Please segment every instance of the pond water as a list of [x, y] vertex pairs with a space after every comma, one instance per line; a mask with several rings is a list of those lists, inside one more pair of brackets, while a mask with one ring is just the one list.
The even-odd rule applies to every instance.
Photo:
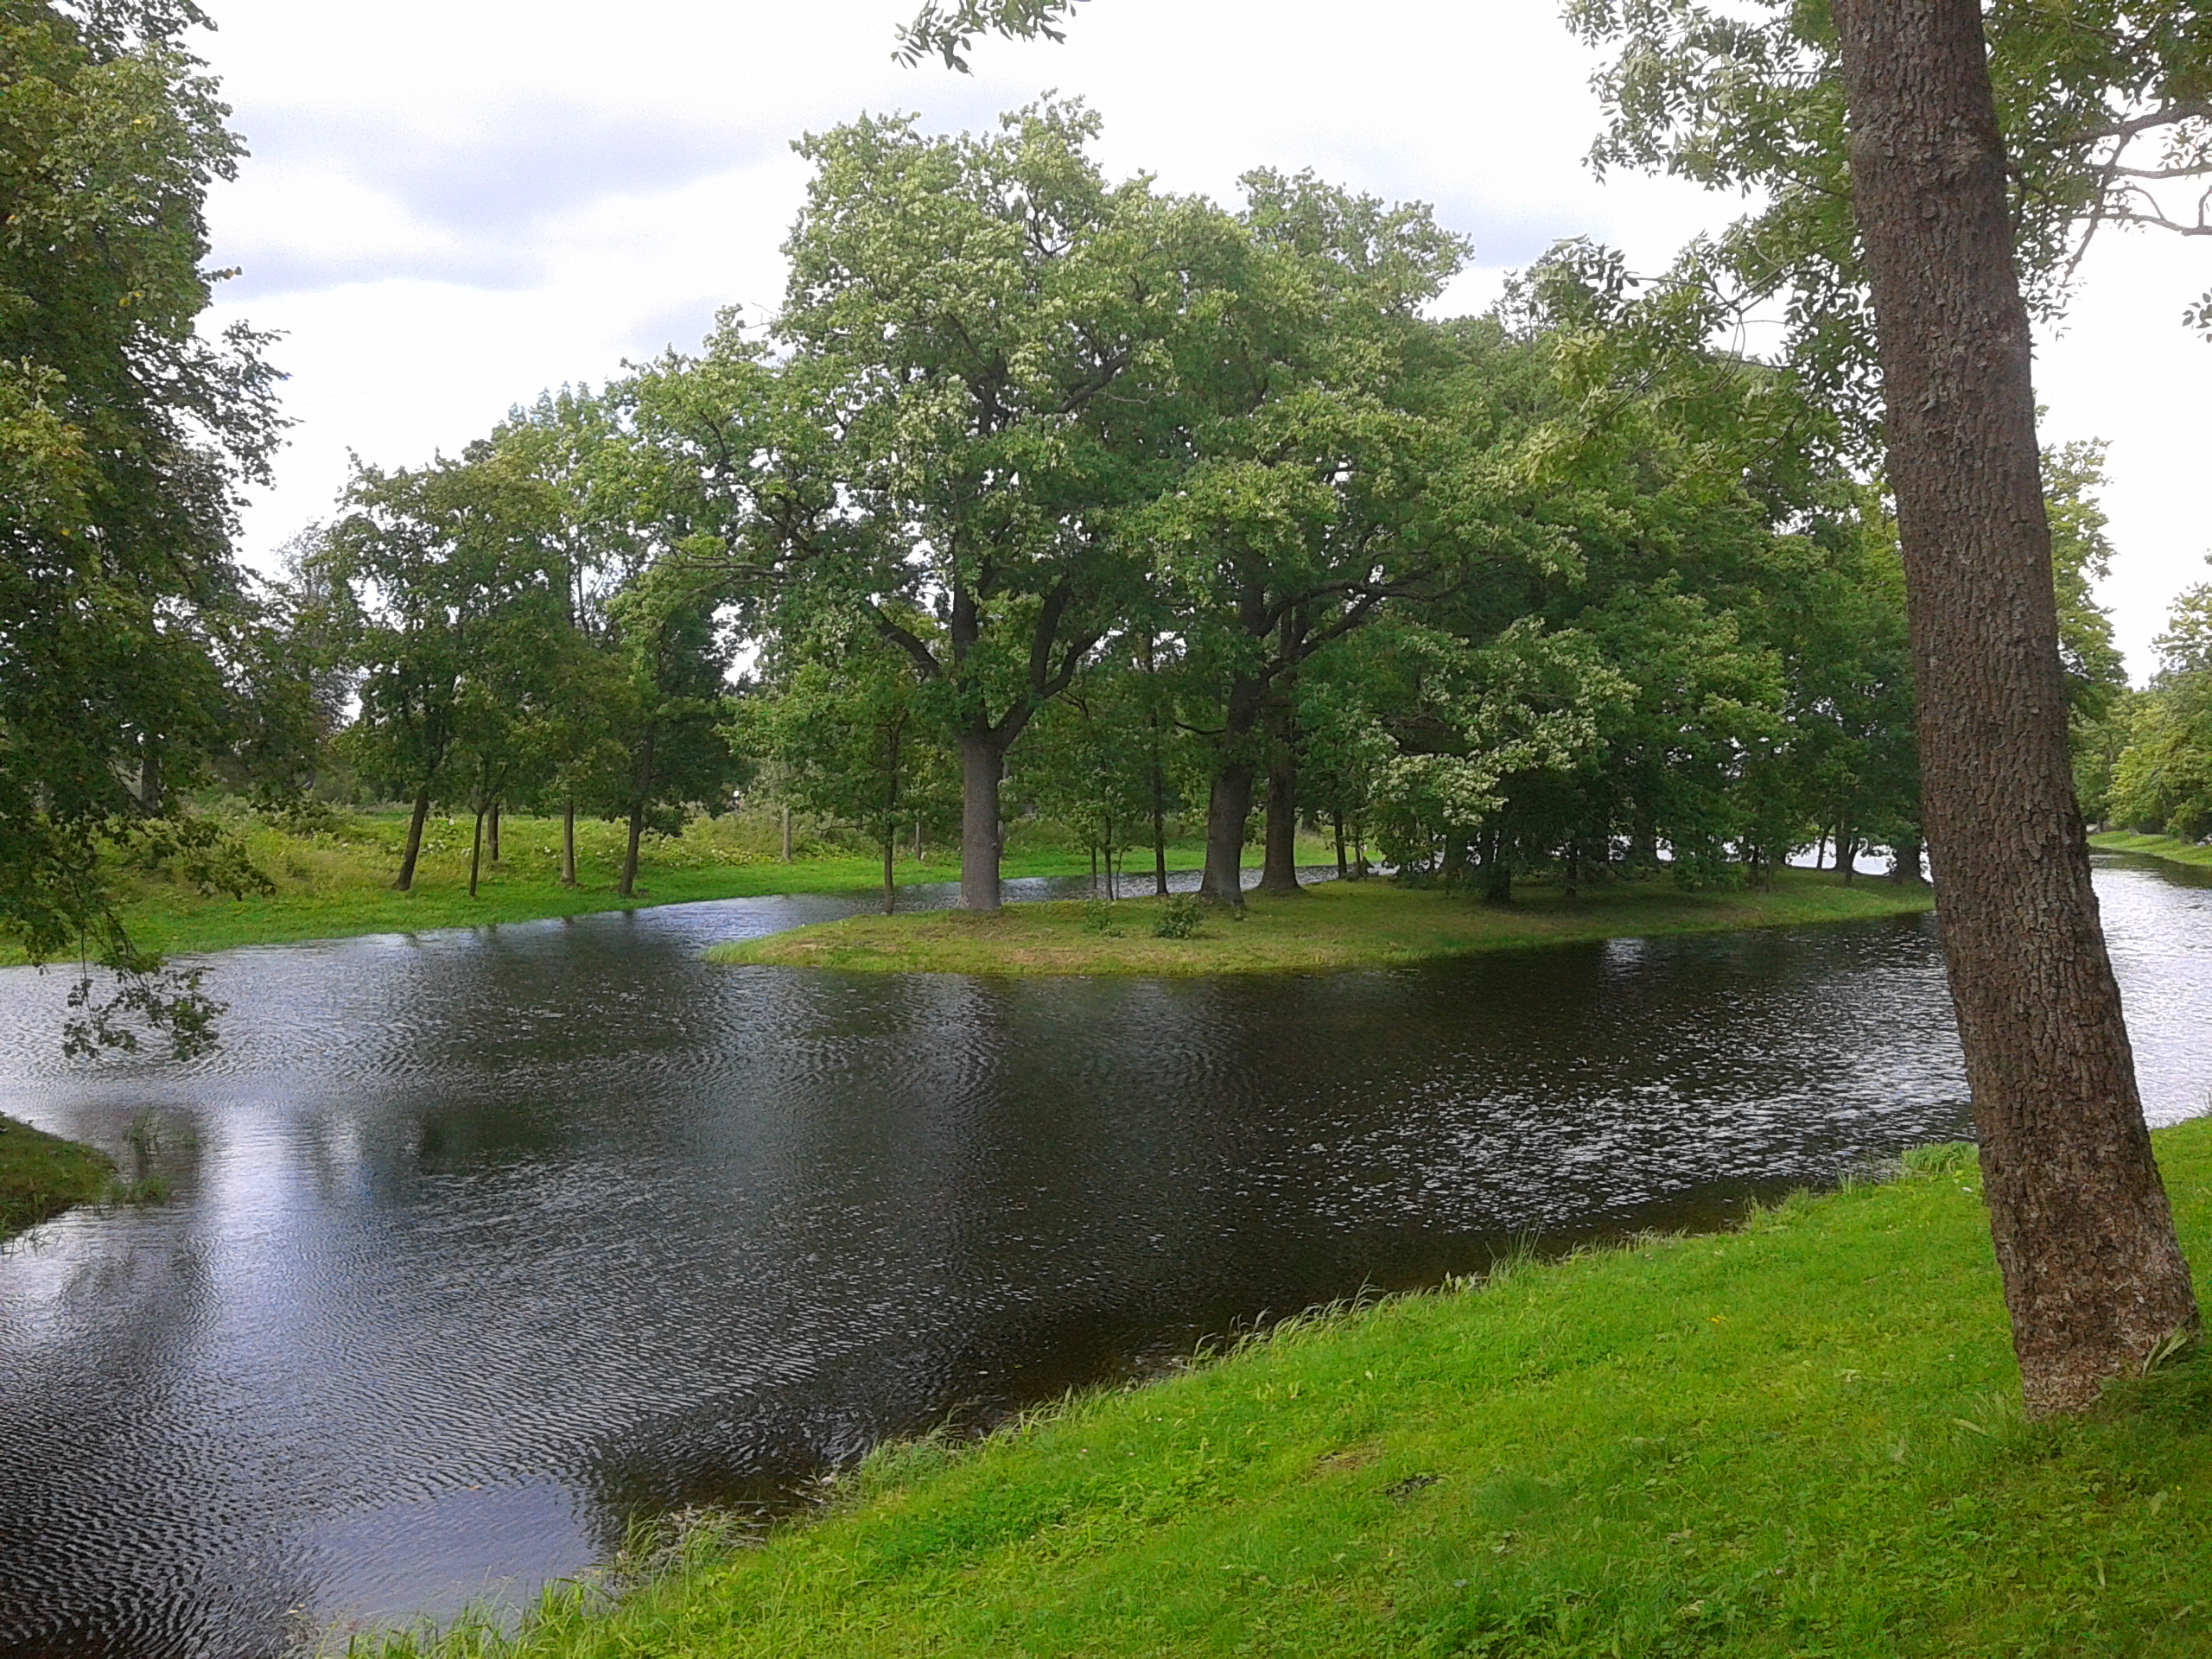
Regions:
[[[1479, 1267], [1513, 1245], [1718, 1220], [1740, 1203], [1965, 1130], [1963, 1087], [1931, 923], [1918, 919], [1532, 950], [1424, 969], [1196, 982], [884, 977], [705, 966], [705, 944], [842, 912], [836, 899], [772, 899], [226, 953], [210, 983], [232, 1006], [222, 1052], [187, 1066], [126, 1058], [73, 1069], [58, 1058], [59, 976], [0, 973], [0, 1096], [16, 1116], [115, 1149], [149, 1122], [175, 1192], [162, 1207], [62, 1217], [0, 1256], [0, 1655], [263, 1656], [352, 1621], [391, 1622], [577, 1571], [611, 1552], [630, 1521], [688, 1503], [768, 1499], [879, 1439], [1128, 1371], [1267, 1314]], [[2155, 1120], [2202, 1111], [2212, 1071], [2212, 882], [2171, 867], [2104, 859], [2098, 879]]]

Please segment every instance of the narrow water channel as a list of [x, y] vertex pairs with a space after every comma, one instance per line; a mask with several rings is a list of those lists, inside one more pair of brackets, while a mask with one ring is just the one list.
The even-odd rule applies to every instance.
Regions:
[[[128, 1058], [73, 1069], [58, 1057], [59, 977], [0, 973], [0, 1100], [38, 1125], [113, 1147], [149, 1122], [176, 1191], [162, 1208], [65, 1216], [0, 1256], [0, 1656], [251, 1658], [351, 1621], [390, 1622], [501, 1589], [513, 1597], [605, 1557], [632, 1519], [688, 1503], [767, 1497], [880, 1438], [1118, 1373], [1262, 1315], [1478, 1267], [1511, 1244], [1711, 1221], [1738, 1204], [1965, 1130], [1962, 1085], [1931, 924], [1918, 920], [1532, 950], [1429, 969], [1194, 982], [884, 977], [705, 966], [704, 944], [839, 912], [842, 900], [736, 900], [499, 928], [236, 951], [214, 959], [213, 988], [232, 1004], [222, 1052], [185, 1067]], [[2106, 859], [2098, 875], [2154, 1120], [2206, 1110], [2212, 1071], [2212, 881], [2167, 866]]]

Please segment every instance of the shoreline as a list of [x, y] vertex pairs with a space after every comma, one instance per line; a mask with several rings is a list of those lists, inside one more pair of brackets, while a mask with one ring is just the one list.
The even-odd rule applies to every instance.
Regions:
[[[831, 1483], [821, 1509], [764, 1532], [725, 1517], [614, 1563], [612, 1585], [554, 1586], [518, 1629], [489, 1608], [453, 1627], [365, 1637], [358, 1650], [391, 1659], [556, 1659], [630, 1652], [863, 1656], [1268, 1652], [1288, 1659], [1398, 1654], [1991, 1655], [2199, 1653], [2212, 1588], [2212, 1362], [2201, 1351], [2113, 1389], [2084, 1418], [2026, 1423], [1972, 1148], [1959, 1144], [1906, 1154], [1893, 1177], [1758, 1208], [1727, 1232], [1633, 1237], [1551, 1261], [1510, 1261], [1481, 1279], [1292, 1319], [1167, 1379], [1076, 1395], [971, 1442], [939, 1436], [880, 1446]], [[2200, 1265], [2212, 1256], [2212, 1122], [2154, 1132], [2184, 1247]]]
[[1238, 973], [1294, 973], [1404, 967], [1497, 950], [1618, 938], [1728, 931], [1918, 914], [1933, 907], [1932, 891], [1869, 877], [1846, 887], [1832, 872], [1780, 871], [1773, 892], [1686, 893], [1662, 881], [1618, 881], [1586, 887], [1573, 899], [1547, 884], [1525, 883], [1516, 904], [1495, 906], [1434, 888], [1401, 888], [1384, 880], [1319, 882], [1294, 898], [1249, 893], [1243, 920], [1209, 906], [1194, 938], [1155, 937], [1163, 901], [1153, 898], [1020, 904], [985, 917], [954, 911], [855, 916], [709, 948], [706, 959], [719, 964], [1014, 976], [1130, 976], [1179, 977]]
[[2147, 857], [2190, 868], [2212, 868], [2212, 845], [2203, 845], [2178, 837], [2158, 835], [2144, 835], [2124, 831], [2107, 831], [2087, 837], [2091, 849]]
[[117, 1173], [114, 1160], [98, 1148], [47, 1133], [14, 1118], [0, 1116], [0, 1244], [77, 1205], [97, 1200], [108, 1192]]

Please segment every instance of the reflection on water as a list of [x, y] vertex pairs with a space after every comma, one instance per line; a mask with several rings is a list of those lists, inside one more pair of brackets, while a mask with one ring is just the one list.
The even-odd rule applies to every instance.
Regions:
[[[840, 912], [836, 899], [735, 901], [482, 930], [238, 951], [219, 960], [228, 1046], [185, 1067], [126, 1059], [73, 1071], [54, 1052], [55, 979], [0, 974], [0, 1079], [14, 1111], [112, 1147], [143, 1112], [157, 1115], [178, 1196], [162, 1209], [64, 1217], [0, 1262], [0, 1654], [257, 1655], [331, 1621], [438, 1610], [502, 1583], [520, 1592], [605, 1555], [630, 1518], [690, 1502], [765, 1497], [884, 1435], [1108, 1375], [1241, 1320], [1478, 1266], [1513, 1240], [1711, 1219], [1747, 1193], [1829, 1179], [1856, 1161], [1963, 1131], [1962, 1086], [1930, 924], [1917, 920], [1529, 951], [1423, 969], [1190, 982], [880, 977], [705, 967], [704, 944]], [[2131, 1002], [2147, 1098], [2162, 1121], [2202, 1109], [2212, 979], [2212, 887], [2159, 868], [2111, 865], [2099, 877], [2124, 982], [2158, 990]]]

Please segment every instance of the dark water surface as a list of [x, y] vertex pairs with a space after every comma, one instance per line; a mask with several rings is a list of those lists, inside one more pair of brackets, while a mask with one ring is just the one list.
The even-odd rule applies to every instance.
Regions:
[[[1419, 969], [1192, 982], [883, 977], [704, 966], [704, 944], [840, 912], [840, 899], [741, 900], [479, 930], [243, 950], [217, 957], [213, 988], [232, 1003], [224, 1052], [186, 1067], [125, 1058], [75, 1071], [57, 1058], [60, 977], [0, 973], [0, 1100], [41, 1126], [115, 1148], [150, 1113], [177, 1195], [163, 1208], [63, 1217], [0, 1257], [0, 1655], [261, 1656], [338, 1622], [440, 1610], [501, 1584], [518, 1594], [605, 1556], [629, 1519], [688, 1503], [766, 1496], [883, 1436], [1097, 1378], [1269, 1312], [1479, 1266], [1515, 1240], [1713, 1220], [1749, 1194], [1831, 1179], [1855, 1163], [1964, 1131], [1963, 1086], [1930, 924], [1917, 920], [1542, 950]], [[2212, 1052], [2212, 884], [2167, 866], [2107, 861], [2098, 875], [2155, 1119], [2204, 1110]]]

